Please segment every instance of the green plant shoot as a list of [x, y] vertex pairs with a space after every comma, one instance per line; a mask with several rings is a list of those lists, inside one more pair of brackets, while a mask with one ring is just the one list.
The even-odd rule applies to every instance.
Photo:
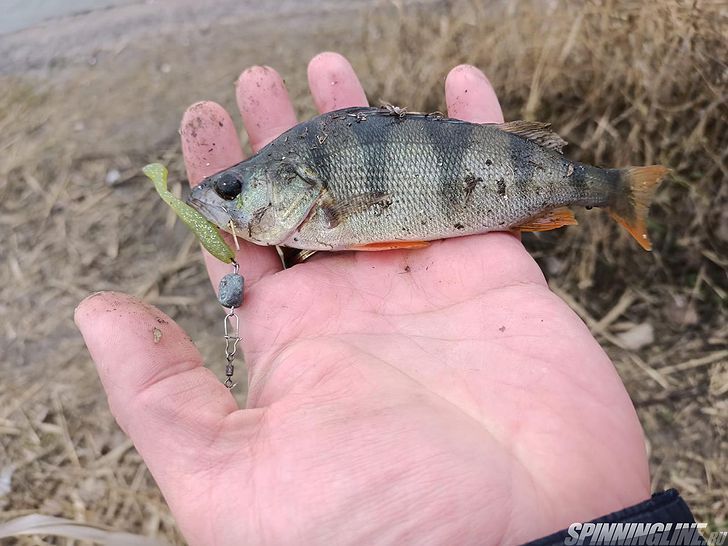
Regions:
[[234, 252], [226, 243], [220, 234], [217, 227], [205, 218], [201, 214], [169, 192], [167, 185], [168, 169], [159, 163], [154, 163], [145, 166], [142, 171], [154, 184], [157, 192], [165, 203], [173, 209], [176, 214], [188, 227], [192, 231], [204, 248], [210, 252], [213, 256], [225, 263], [231, 263], [234, 259]]

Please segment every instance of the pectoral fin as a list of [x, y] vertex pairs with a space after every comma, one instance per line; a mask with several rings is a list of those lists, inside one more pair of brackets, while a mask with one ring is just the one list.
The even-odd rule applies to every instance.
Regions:
[[534, 217], [519, 225], [512, 227], [521, 231], [534, 232], [546, 231], [556, 229], [568, 225], [577, 225], [578, 223], [575, 218], [572, 211], [566, 208], [560, 208], [545, 212], [541, 215]]
[[391, 203], [391, 201], [385, 192], [373, 192], [354, 196], [346, 200], [337, 200], [328, 194], [324, 194], [321, 210], [327, 221], [329, 228], [333, 228], [339, 225], [350, 215], [358, 212], [362, 212], [372, 207], [387, 208]]

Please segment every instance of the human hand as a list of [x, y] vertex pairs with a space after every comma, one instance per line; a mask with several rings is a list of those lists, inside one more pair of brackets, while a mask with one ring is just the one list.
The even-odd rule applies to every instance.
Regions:
[[[633, 406], [609, 359], [577, 316], [547, 288], [542, 273], [516, 237], [504, 232], [439, 241], [422, 250], [326, 254], [282, 272], [275, 250], [243, 243], [237, 259], [247, 282], [245, 302], [240, 312], [249, 380], [247, 409], [239, 409], [230, 393], [207, 368], [187, 335], [161, 312], [124, 294], [104, 293], [85, 299], [76, 311], [76, 321], [96, 363], [114, 415], [148, 465], [190, 545], [293, 544], [465, 544], [520, 543], [636, 503], [650, 496], [649, 478], [642, 433]], [[194, 104], [184, 115], [181, 134], [191, 184], [244, 158], [231, 117], [215, 103]], [[297, 122], [281, 77], [270, 68], [254, 67], [242, 73], [237, 86], [238, 105], [255, 151]], [[365, 94], [349, 63], [339, 55], [324, 52], [309, 64], [309, 85], [319, 111], [366, 104]], [[502, 122], [500, 107], [490, 83], [476, 68], [463, 65], [451, 70], [445, 85], [449, 116], [477, 122]], [[208, 255], [204, 256], [214, 285], [230, 269]], [[156, 344], [151, 331], [163, 332]]]

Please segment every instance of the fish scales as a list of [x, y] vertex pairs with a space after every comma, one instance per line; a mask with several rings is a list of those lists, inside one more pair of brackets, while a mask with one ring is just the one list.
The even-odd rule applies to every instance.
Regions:
[[[308, 158], [316, 165], [334, 203], [344, 203], [359, 196], [386, 194], [392, 201], [386, 208], [377, 205], [352, 212], [345, 220], [332, 228], [323, 209], [319, 209], [301, 227], [293, 243], [333, 247], [352, 246], [365, 241], [419, 241], [451, 236], [454, 231], [464, 234], [477, 233], [487, 229], [506, 227], [531, 217], [545, 203], [538, 193], [528, 190], [537, 174], [547, 182], [548, 170], [540, 169], [538, 173], [532, 163], [548, 164], [548, 160], [537, 146], [513, 135], [495, 130], [492, 126], [434, 120], [421, 116], [376, 115], [357, 122], [338, 120], [324, 128], [326, 138]], [[554, 158], [565, 175], [567, 167], [562, 157]], [[556, 206], [561, 203], [547, 201], [546, 206]]]
[[276, 244], [308, 250], [342, 250], [375, 244], [426, 241], [530, 225], [532, 229], [555, 227], [574, 222], [548, 218], [548, 212], [566, 206], [621, 207], [622, 220], [628, 223], [638, 220], [633, 204], [638, 196], [621, 170], [601, 169], [570, 160], [538, 140], [559, 139], [539, 124], [506, 125], [469, 123], [434, 115], [404, 114], [376, 108], [352, 108], [324, 114], [290, 129], [250, 159], [209, 178], [194, 190], [189, 202], [212, 221], [225, 228], [232, 220], [238, 233], [257, 244]]

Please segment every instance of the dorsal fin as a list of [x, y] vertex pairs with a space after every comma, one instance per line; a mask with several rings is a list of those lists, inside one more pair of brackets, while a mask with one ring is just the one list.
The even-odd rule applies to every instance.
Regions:
[[562, 154], [562, 148], [568, 143], [556, 133], [550, 129], [550, 124], [546, 123], [518, 120], [498, 124], [497, 127], [502, 130], [522, 137], [532, 141], [542, 146], [556, 151]]

